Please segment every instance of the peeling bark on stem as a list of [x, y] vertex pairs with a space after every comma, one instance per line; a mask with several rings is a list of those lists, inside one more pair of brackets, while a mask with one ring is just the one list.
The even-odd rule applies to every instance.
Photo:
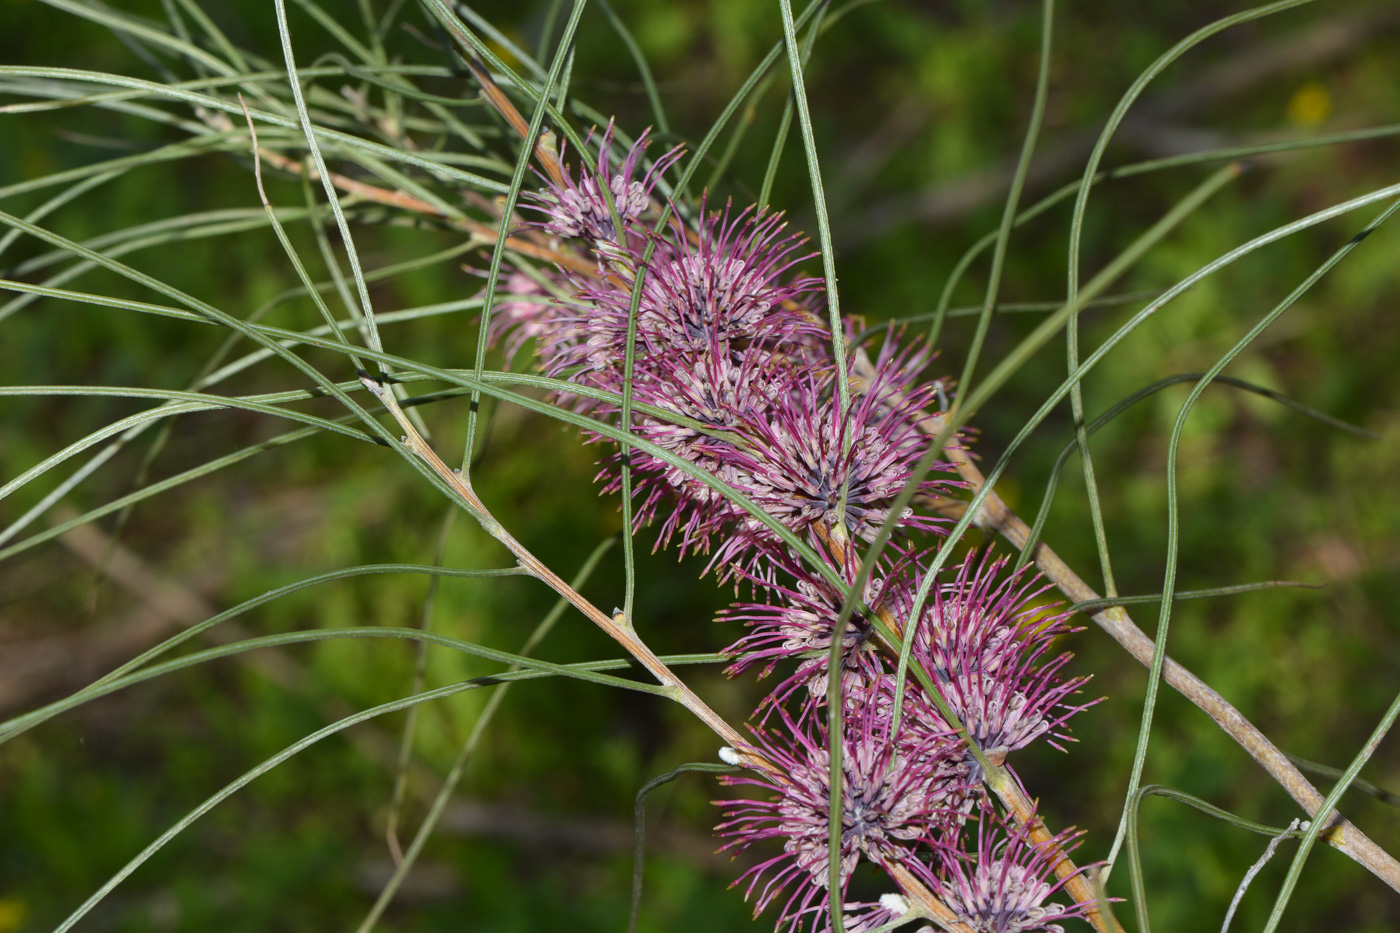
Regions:
[[[1315, 817], [1325, 798], [1280, 750], [1231, 703], [1189, 670], [1168, 656], [1163, 665], [1164, 680], [1204, 712], [1256, 760], [1311, 817]], [[1334, 815], [1325, 836], [1327, 842], [1359, 863], [1400, 893], [1400, 862], [1340, 815]], [[1093, 620], [1143, 665], [1151, 667], [1155, 645], [1121, 607], [1110, 607], [1093, 615]], [[1033, 558], [1038, 568], [1071, 601], [1080, 602], [1102, 598], [1042, 541], [1036, 547]], [[1029, 540], [1030, 527], [991, 490], [984, 501], [976, 524], [1000, 534], [1019, 549]], [[984, 484], [984, 476], [964, 450], [948, 449], [944, 454], [976, 491]], [[943, 426], [939, 416], [927, 416], [919, 425], [928, 436], [938, 436]]]

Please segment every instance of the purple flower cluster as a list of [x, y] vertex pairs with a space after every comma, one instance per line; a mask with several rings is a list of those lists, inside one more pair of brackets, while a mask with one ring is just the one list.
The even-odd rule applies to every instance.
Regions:
[[1029, 933], [1033, 931], [1063, 932], [1058, 922], [1083, 915], [1089, 904], [1064, 905], [1047, 900], [1062, 888], [1066, 879], [1051, 880], [1056, 864], [1078, 844], [1080, 833], [1069, 831], [1039, 843], [1032, 840], [1026, 826], [1009, 827], [984, 806], [977, 824], [976, 842], [970, 851], [950, 847], [940, 852], [936, 872], [925, 868], [921, 872], [937, 894], [965, 924], [978, 933]]
[[585, 238], [598, 243], [610, 243], [625, 247], [640, 217], [650, 206], [652, 189], [656, 179], [681, 156], [680, 148], [674, 149], [655, 162], [639, 180], [636, 176], [637, 165], [646, 144], [646, 132], [631, 149], [617, 170], [610, 164], [614, 127], [610, 121], [600, 140], [600, 157], [594, 171], [582, 167], [576, 182], [567, 171], [562, 185], [548, 187], [528, 203], [545, 215], [539, 225], [556, 236]]
[[[781, 781], [773, 775], [735, 776], [730, 783], [752, 785], [769, 792], [763, 799], [726, 801], [726, 820], [718, 826], [720, 835], [732, 838], [725, 848], [745, 847], [765, 838], [781, 840], [784, 851], [750, 868], [736, 883], [748, 882], [748, 893], [758, 892], [755, 912], [761, 912], [790, 881], [794, 887], [783, 908], [783, 918], [795, 918], [809, 913], [814, 903], [825, 904], [824, 885], [829, 872], [830, 766], [827, 729], [817, 718], [799, 724], [780, 708], [781, 729], [773, 733], [756, 728], [754, 750], [780, 769]], [[872, 712], [853, 711], [843, 734], [842, 830], [840, 849], [842, 880], [848, 880], [861, 857], [880, 864], [911, 859], [921, 840], [954, 819], [932, 758], [916, 758], [898, 749], [890, 732], [891, 718]]]
[[[940, 692], [972, 738], [984, 751], [1005, 753], [1026, 747], [1040, 737], [1062, 751], [1061, 741], [1073, 741], [1064, 730], [1068, 718], [1089, 704], [1073, 704], [1070, 700], [1087, 681], [1087, 677], [1060, 679], [1059, 672], [1072, 657], [1067, 652], [1047, 659], [1055, 637], [1073, 632], [1068, 613], [1048, 614], [1034, 601], [1047, 588], [1022, 575], [1003, 575], [1004, 560], [967, 558], [949, 583], [932, 589], [932, 596], [915, 627], [913, 655], [936, 681]], [[887, 598], [901, 617], [913, 608], [915, 579], [907, 579], [905, 588], [891, 592]]]
[[[810, 255], [779, 214], [701, 204], [693, 216], [653, 198], [658, 180], [680, 154], [672, 149], [643, 172], [646, 133], [622, 156], [614, 152], [612, 125], [601, 136], [596, 169], [583, 168], [532, 197], [539, 228], [596, 261], [596, 275], [559, 269], [546, 279], [514, 270], [491, 327], [510, 357], [531, 340], [543, 372], [591, 391], [562, 397], [577, 409], [604, 420], [620, 417], [629, 338], [633, 340], [631, 432], [667, 457], [632, 449], [636, 523], [658, 523], [658, 543], [706, 554], [719, 575], [749, 586], [758, 601], [737, 604], [722, 615], [747, 629], [730, 648], [731, 672], [783, 673], [758, 712], [748, 752], [774, 769], [728, 777], [727, 783], [760, 791], [753, 798], [721, 801], [724, 848], [737, 852], [772, 840], [779, 846], [739, 877], [759, 912], [778, 901], [780, 929], [824, 928], [836, 897], [850, 931], [872, 930], [907, 913], [908, 901], [893, 893], [874, 903], [846, 903], [846, 886], [861, 861], [919, 876], [973, 930], [1002, 933], [1048, 929], [1084, 910], [1048, 901], [1061, 886], [1048, 878], [1071, 837], [1035, 842], [1024, 825], [996, 811], [982, 787], [982, 766], [1041, 740], [1061, 749], [1085, 678], [1061, 676], [1071, 655], [1052, 650], [1070, 620], [1038, 603], [1044, 587], [998, 560], [971, 555], [929, 580], [923, 565], [943, 526], [910, 508], [892, 516], [893, 501], [910, 482], [924, 495], [946, 495], [958, 486], [946, 465], [917, 478], [914, 470], [927, 442], [918, 422], [939, 400], [934, 384], [921, 378], [932, 354], [917, 345], [901, 349], [892, 330], [875, 358], [846, 374], [860, 389], [844, 407], [837, 393], [838, 365], [820, 309], [822, 282], [795, 271]], [[832, 734], [827, 668], [842, 609], [862, 561], [860, 549], [891, 519], [895, 533], [840, 632], [840, 892], [829, 892]], [[768, 522], [804, 539], [827, 563], [807, 567]], [[909, 640], [913, 668], [896, 711], [899, 639]], [[768, 516], [763, 522], [696, 475], [717, 478]], [[606, 490], [620, 488], [619, 458], [611, 456], [600, 475]]]
[[[893, 860], [926, 877], [954, 879], [953, 868], [969, 863], [958, 842], [971, 811], [981, 808], [980, 827], [999, 823], [981, 787], [982, 769], [968, 742], [997, 760], [1042, 738], [1055, 747], [1068, 739], [1065, 721], [1087, 705], [1071, 702], [1086, 678], [1063, 679], [1058, 673], [1071, 657], [1066, 652], [1047, 659], [1053, 640], [1070, 631], [1067, 613], [1048, 614], [1033, 601], [1041, 589], [1022, 575], [1004, 574], [1002, 562], [968, 556], [948, 581], [934, 586], [916, 617], [917, 560], [903, 560], [874, 577], [865, 592], [865, 606], [896, 623], [912, 640], [912, 663], [927, 673], [956, 722], [951, 722], [915, 678], [908, 679], [899, 725], [895, 727], [896, 682], [893, 659], [877, 646], [868, 612], [854, 614], [842, 637], [845, 792], [842, 857], [885, 864]], [[750, 892], [766, 872], [757, 907], [770, 903], [774, 885], [795, 885], [778, 924], [795, 928], [808, 917], [818, 927], [825, 915], [808, 907], [828, 904], [826, 862], [830, 793], [825, 752], [826, 662], [842, 599], [834, 587], [812, 574], [791, 569], [794, 584], [768, 586], [769, 602], [737, 605], [726, 615], [745, 622], [750, 630], [736, 645], [735, 671], [758, 665], [767, 672], [785, 660], [796, 661], [795, 671], [774, 690], [768, 702], [797, 704], [798, 713], [767, 711], [748, 751], [779, 764], [786, 781], [745, 776], [726, 779], [731, 783], [763, 786], [774, 792], [771, 798], [721, 802], [727, 818], [718, 831], [739, 849], [771, 837], [784, 839], [784, 852], [750, 869]], [[1015, 871], [1015, 898], [1041, 896], [1027, 917], [1077, 916], [1070, 908], [1040, 903], [1059, 887], [1044, 880], [1055, 861], [1028, 859]], [[910, 801], [923, 816], [923, 831], [900, 846], [868, 844], [863, 827], [887, 825], [902, 810], [882, 812], [881, 801]], [[947, 902], [974, 930], [1036, 930], [1038, 925], [987, 926], [957, 905], [970, 901]], [[852, 771], [853, 762], [881, 761], [882, 768]], [[1029, 845], [1018, 827], [1005, 826], [1003, 831]], [[766, 727], [776, 722], [785, 728], [776, 739]]]

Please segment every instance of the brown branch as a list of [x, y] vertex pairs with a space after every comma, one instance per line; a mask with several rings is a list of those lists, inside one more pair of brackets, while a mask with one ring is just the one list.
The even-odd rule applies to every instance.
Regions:
[[[104, 568], [107, 576], [140, 597], [140, 604], [129, 611], [71, 630], [0, 643], [0, 713], [25, 707], [41, 699], [79, 689], [181, 626], [201, 619], [208, 602], [198, 591], [217, 586], [224, 578], [221, 567], [200, 568], [196, 581], [186, 585], [154, 574], [133, 555], [122, 549], [115, 551]], [[107, 538], [90, 526], [79, 526], [63, 534], [58, 540], [72, 552], [95, 567], [101, 565]], [[55, 510], [54, 522], [64, 521], [78, 513], [61, 503]]]
[[[42, 696], [80, 688], [165, 638], [172, 630], [197, 624], [219, 612], [209, 594], [224, 580], [223, 564], [200, 572], [193, 581], [182, 581], [149, 564], [145, 559], [92, 524], [79, 525], [61, 535], [59, 541], [93, 569], [139, 600], [139, 605], [115, 622], [87, 626], [71, 635], [52, 636], [36, 644], [0, 653], [0, 710], [27, 705]], [[238, 662], [275, 685], [291, 692], [305, 692], [310, 681], [304, 667], [286, 649], [265, 649], [233, 655]], [[397, 767], [399, 743], [370, 722], [345, 734], [365, 755], [389, 768]], [[216, 645], [229, 645], [251, 637], [251, 633], [231, 619], [202, 633], [201, 639]], [[422, 794], [431, 798], [440, 782], [432, 770], [414, 761], [410, 766]], [[324, 714], [330, 722], [351, 715], [353, 709], [342, 700], [331, 698], [320, 702]], [[77, 518], [79, 512], [62, 503], [54, 509], [54, 524]], [[10, 671], [22, 673], [17, 679], [7, 675]]]
[[[433, 204], [402, 191], [380, 187], [333, 171], [328, 178], [335, 188], [361, 200], [440, 219], [448, 226], [471, 233], [487, 244], [494, 244], [504, 223], [494, 226], [463, 215], [452, 216]], [[557, 250], [546, 242], [516, 235], [507, 237], [505, 243], [507, 249], [532, 258], [553, 263], [585, 275], [595, 274], [596, 269], [577, 253]], [[256, 144], [256, 136], [254, 132], [254, 155], [263, 162], [289, 174], [304, 175], [312, 182], [322, 179], [319, 170], [313, 165], [306, 165], [279, 152]], [[233, 124], [224, 113], [205, 113], [204, 122], [214, 128], [225, 131], [233, 129]], [[245, 112], [252, 132], [252, 119], [244, 104]]]
[[[1263, 733], [1220, 694], [1170, 656], [1163, 663], [1163, 680], [1204, 712], [1254, 758], [1312, 818], [1316, 816], [1325, 798]], [[1325, 834], [1326, 841], [1372, 872], [1396, 890], [1400, 892], [1400, 863], [1350, 822], [1335, 813]], [[1094, 614], [1092, 619], [1143, 665], [1151, 667], [1155, 645], [1121, 607], [1110, 607]], [[1037, 544], [1033, 557], [1038, 568], [1069, 600], [1080, 602], [1102, 598], [1043, 542]], [[980, 527], [997, 532], [1019, 549], [1029, 540], [1030, 528], [994, 491], [989, 491], [974, 522]], [[944, 453], [976, 491], [986, 483], [983, 474], [964, 450], [949, 448]], [[941, 418], [936, 415], [923, 417], [919, 427], [929, 436], [937, 436], [944, 426]]]
[[687, 708], [741, 755], [749, 766], [768, 774], [777, 774], [777, 769], [765, 760], [744, 750], [748, 745], [737, 731], [715, 712], [642, 641], [620, 613], [615, 616], [608, 615], [586, 599], [536, 557], [506, 530], [490, 513], [461, 473], [448, 467], [415, 429], [386, 387], [369, 376], [362, 376], [361, 381], [389, 412], [405, 433], [402, 442], [407, 449], [431, 468], [466, 504], [468, 509], [484, 530], [503, 544], [529, 574], [542, 581], [590, 619], [644, 666], [665, 689], [667, 695]]
[[[363, 200], [442, 219], [450, 226], [466, 231], [480, 238], [486, 243], [495, 243], [499, 228], [468, 217], [451, 217], [434, 205], [401, 191], [387, 189], [334, 172], [330, 174], [330, 182], [338, 189]], [[514, 252], [558, 265], [589, 275], [597, 270], [577, 254], [556, 250], [521, 236], [506, 236], [506, 247]], [[319, 171], [313, 166], [308, 166], [275, 151], [260, 146], [256, 151], [263, 161], [281, 170], [294, 174], [305, 174], [312, 182], [320, 179]]]
[[[480, 85], [483, 98], [507, 121], [523, 140], [527, 137], [529, 129], [527, 122], [477, 59], [469, 51], [466, 57], [467, 64]], [[558, 155], [551, 146], [548, 133], [542, 133], [534, 143], [535, 155], [545, 172], [556, 186], [563, 186], [565, 182], [564, 171]], [[544, 106], [545, 102], [542, 98], [539, 106]]]

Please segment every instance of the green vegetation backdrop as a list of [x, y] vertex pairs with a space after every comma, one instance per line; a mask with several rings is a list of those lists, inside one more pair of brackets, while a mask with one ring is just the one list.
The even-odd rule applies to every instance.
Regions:
[[[1328, 276], [1227, 371], [1380, 435], [1359, 438], [1247, 393], [1209, 388], [1187, 426], [1179, 457], [1181, 590], [1274, 579], [1328, 584], [1179, 603], [1170, 649], [1294, 755], [1343, 768], [1400, 687], [1400, 436], [1397, 230], [1385, 228]], [[322, 434], [272, 449], [65, 536], [0, 561], [0, 719], [67, 695], [175, 630], [280, 585], [348, 565], [395, 562], [490, 568], [510, 563], [503, 550], [382, 449]], [[846, 311], [874, 322], [930, 312], [962, 251], [997, 225], [1031, 105], [1040, 36], [1038, 3], [910, 1], [860, 5], [817, 41], [807, 74]], [[410, 642], [346, 640], [254, 652], [169, 675], [80, 708], [0, 745], [0, 933], [51, 929], [162, 830], [239, 773], [330, 721], [409, 692], [417, 655]], [[423, 856], [379, 926], [386, 931], [624, 929], [630, 890], [633, 795], [644, 782], [682, 762], [714, 759], [716, 741], [677, 706], [578, 682], [547, 680], [517, 686], [503, 703]], [[355, 930], [393, 868], [387, 843], [403, 713], [332, 737], [253, 782], [135, 871], [80, 930]], [[1216, 147], [1382, 126], [1400, 121], [1400, 20], [1392, 3], [1325, 2], [1244, 25], [1207, 41], [1155, 81], [1108, 152], [1109, 166]], [[245, 147], [137, 167], [62, 204], [43, 222], [244, 318], [267, 307], [266, 323], [304, 329], [318, 320], [304, 297], [272, 304], [298, 281], [261, 210]], [[1064, 3], [1057, 14], [1048, 109], [1024, 204], [1077, 177], [1105, 117], [1134, 78], [1175, 41], [1240, 5], [1162, 0], [1148, 4]], [[0, 387], [48, 384], [185, 387], [227, 338], [218, 328], [57, 300], [0, 306]], [[1084, 385], [1091, 416], [1158, 378], [1203, 370], [1375, 213], [1324, 224], [1256, 253], [1191, 290], [1131, 336]], [[1392, 137], [1261, 157], [1118, 283], [1120, 291], [1159, 291], [1245, 240], [1305, 214], [1397, 181], [1400, 144]], [[536, 415], [491, 406], [477, 489], [547, 563], [568, 575], [621, 526], [615, 498], [595, 495], [596, 449]], [[239, 637], [325, 627], [418, 626], [426, 608], [438, 633], [514, 651], [554, 601], [535, 581], [390, 575], [341, 581], [291, 595], [238, 619]], [[781, 31], [777, 4], [739, 0], [613, 0], [652, 67], [674, 139], [696, 141]], [[1092, 625], [1069, 644], [1103, 703], [1076, 721], [1077, 745], [1021, 763], [1045, 810], [1088, 831], [1083, 859], [1103, 858], [1114, 835], [1141, 711], [1146, 672]], [[642, 930], [768, 929], [727, 886], [737, 870], [713, 851], [714, 779], [689, 774], [652, 795]], [[1095, 464], [1120, 592], [1160, 592], [1166, 549], [1165, 448], [1186, 384], [1141, 403], [1094, 437]], [[1213, 929], [1264, 841], [1167, 800], [1149, 798], [1140, 817], [1152, 918], [1161, 930]], [[88, 106], [0, 115], [0, 209], [24, 217], [64, 187], [26, 191], [26, 182], [182, 140], [188, 130], [134, 112]], [[1162, 695], [1146, 776], [1263, 823], [1286, 824], [1298, 810], [1213, 723], [1170, 691]], [[223, 411], [182, 416], [153, 457], [149, 436], [123, 449], [19, 537], [286, 430], [255, 412]], [[473, 306], [490, 253], [448, 254], [373, 285], [380, 310], [443, 306], [444, 313], [384, 326], [393, 352], [444, 368], [469, 366], [476, 340]], [[52, 2], [2, 0], [0, 65], [78, 67], [159, 80], [171, 62]], [[658, 653], [713, 652], [730, 640], [710, 619], [732, 594], [641, 536], [636, 615]], [[149, 407], [147, 399], [0, 397], [0, 483], [99, 426]], [[1289, 910], [1291, 929], [1382, 930], [1400, 928], [1398, 896], [1339, 853], [1319, 847]], [[598, 3], [581, 20], [570, 93], [634, 134], [654, 121], [636, 66]], [[1094, 271], [1213, 169], [1197, 166], [1104, 183], [1089, 204], [1083, 266]], [[422, 708], [398, 821], [410, 836], [489, 698], [481, 690]], [[1016, 230], [1005, 272], [1003, 302], [1052, 302], [1064, 295], [1068, 205]], [[980, 416], [973, 448], [989, 463], [1064, 373], [1063, 343], [1052, 340]], [[741, 118], [746, 129], [710, 196], [749, 204], [761, 185], [787, 87], [785, 71]], [[363, 209], [354, 230], [366, 269], [409, 262], [463, 245], [462, 233]], [[1045, 538], [1092, 583], [1098, 564], [1081, 473], [1071, 460], [1050, 513]], [[1032, 436], [999, 489], [1015, 509], [1033, 514], [1057, 453], [1074, 434], [1066, 405]], [[204, 5], [236, 45], [281, 63], [273, 3], [227, 0]], [[299, 180], [268, 169], [268, 192], [317, 281], [327, 276]], [[535, 0], [477, 5], [508, 41], [539, 48], [556, 4]], [[565, 614], [539, 651], [551, 661], [614, 657], [616, 647], [577, 614]], [[449, 62], [421, 11], [408, 4], [386, 40], [391, 56], [422, 65]], [[794, 127], [771, 200], [812, 232], [811, 192]], [[301, 66], [342, 62], [336, 37], [295, 3], [288, 15]], [[1400, 811], [1353, 790], [1342, 810], [1390, 851], [1400, 850]], [[0, 277], [36, 283], [64, 266], [24, 235], [0, 253]], [[706, 667], [695, 685], [723, 713], [740, 720], [760, 689]], [[216, 391], [244, 395], [304, 386], [292, 370], [264, 364], [234, 376]], [[1234, 928], [1260, 929], [1288, 863], [1281, 856], [1256, 881]], [[1006, 352], [1041, 319], [1010, 305], [994, 318], [984, 360]], [[462, 449], [466, 406], [459, 400], [423, 410], [441, 450]], [[427, 653], [431, 687], [498, 669], [454, 652]], [[621, 557], [613, 548], [583, 589], [601, 607], [621, 603]], [[0, 503], [0, 527], [12, 524], [69, 474], [61, 469]], [[953, 317], [940, 338], [943, 369], [960, 372], [975, 318]], [[87, 271], [65, 286], [137, 300], [160, 299], [105, 272]], [[1100, 343], [1137, 305], [1085, 311], [1084, 345]], [[1362, 777], [1400, 789], [1400, 742], [1389, 740]], [[355, 110], [379, 89], [341, 76], [319, 82]], [[477, 88], [465, 75], [424, 82], [434, 94], [474, 102]], [[954, 297], [955, 307], [979, 304], [986, 272], [979, 263]], [[121, 11], [166, 22], [157, 0], [121, 0]], [[329, 19], [362, 38], [359, 8], [341, 3]], [[311, 361], [349, 379], [337, 356], [311, 353]], [[453, 112], [491, 124], [478, 103]], [[5, 89], [0, 108], [36, 99]], [[1150, 633], [1155, 604], [1134, 611]]]

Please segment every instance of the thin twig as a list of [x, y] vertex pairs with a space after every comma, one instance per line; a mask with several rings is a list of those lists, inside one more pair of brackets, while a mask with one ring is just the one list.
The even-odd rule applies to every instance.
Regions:
[[610, 616], [592, 604], [537, 558], [507, 531], [490, 513], [461, 473], [448, 467], [413, 427], [393, 396], [383, 384], [366, 374], [361, 374], [361, 381], [395, 419], [405, 434], [402, 441], [409, 451], [430, 467], [458, 496], [485, 531], [509, 549], [523, 569], [560, 594], [611, 637], [652, 673], [670, 697], [683, 705], [704, 722], [730, 746], [739, 751], [748, 766], [767, 774], [776, 774], [774, 766], [760, 757], [742, 750], [748, 745], [737, 731], [715, 712], [657, 657], [624, 621], [622, 615]]
[[1222, 924], [1221, 933], [1227, 933], [1237, 910], [1249, 885], [1272, 858], [1280, 844], [1286, 839], [1296, 834], [1302, 821], [1296, 817], [1284, 831], [1271, 839], [1262, 855], [1245, 873], [1232, 899]]
[[[527, 121], [491, 77], [488, 71], [474, 56], [466, 56], [465, 61], [481, 88], [481, 95], [512, 127], [522, 139], [529, 138]], [[564, 171], [558, 155], [552, 148], [550, 134], [542, 134], [535, 144], [535, 156], [555, 186], [562, 186], [565, 181]], [[543, 100], [539, 106], [547, 106]]]
[[926, 888], [920, 880], [898, 861], [891, 861], [883, 866], [892, 879], [896, 882], [915, 907], [922, 909], [932, 920], [949, 933], [975, 933], [971, 927], [959, 921], [956, 914]]
[[[338, 190], [362, 200], [439, 219], [449, 227], [466, 231], [487, 244], [495, 243], [500, 231], [498, 227], [464, 216], [448, 216], [439, 207], [403, 191], [381, 187], [332, 171], [328, 179]], [[507, 236], [506, 248], [523, 255], [560, 265], [582, 274], [595, 273], [594, 267], [575, 253], [553, 249], [546, 243], [536, 242], [528, 237]], [[305, 174], [312, 183], [320, 180], [320, 173], [314, 165], [304, 166], [300, 161], [260, 145], [255, 152], [265, 164], [293, 175]], [[205, 123], [215, 129], [227, 131], [235, 127], [224, 113], [205, 114]]]

